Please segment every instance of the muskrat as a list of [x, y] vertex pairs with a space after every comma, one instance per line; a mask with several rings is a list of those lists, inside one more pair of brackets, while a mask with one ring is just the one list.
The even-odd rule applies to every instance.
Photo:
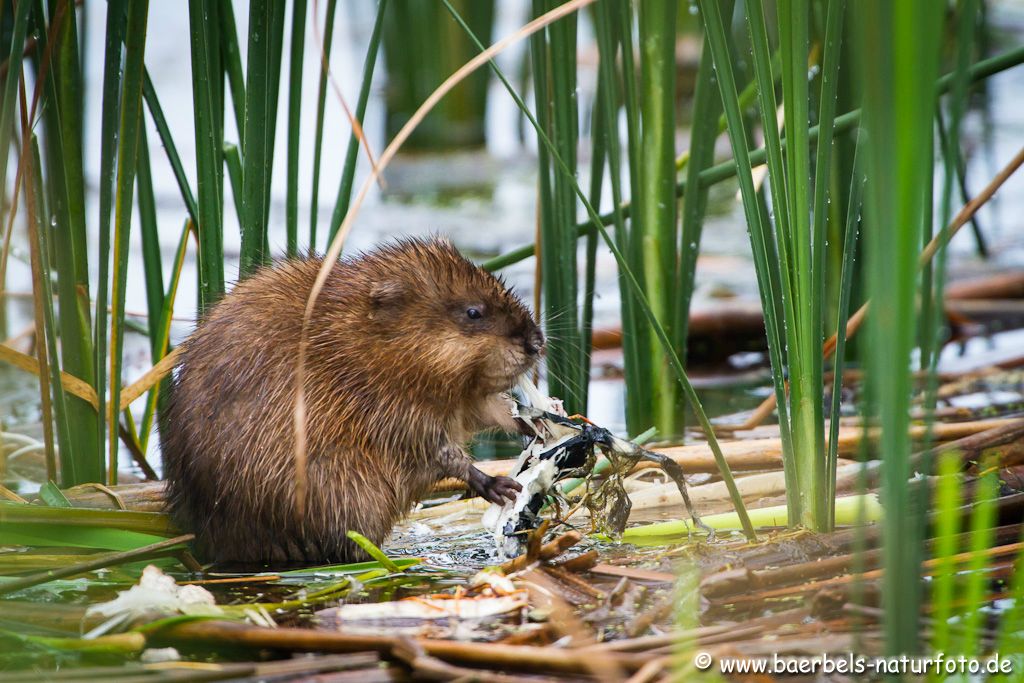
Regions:
[[509, 477], [490, 477], [475, 467], [464, 446], [475, 433], [492, 427], [514, 431], [507, 391], [535, 365], [545, 340], [526, 307], [499, 279], [465, 259], [449, 241], [406, 239], [336, 263], [317, 299], [310, 323], [304, 384], [307, 419], [307, 484], [303, 509], [296, 507], [293, 419], [297, 360], [304, 308], [323, 259], [313, 257], [287, 260], [264, 268], [240, 283], [207, 313], [184, 344], [161, 423], [163, 457], [170, 510], [178, 526], [195, 534], [198, 553], [218, 563], [321, 564], [365, 559], [364, 552], [345, 535], [353, 529], [380, 545], [398, 520], [441, 479], [455, 476], [492, 503], [514, 498], [521, 486]]

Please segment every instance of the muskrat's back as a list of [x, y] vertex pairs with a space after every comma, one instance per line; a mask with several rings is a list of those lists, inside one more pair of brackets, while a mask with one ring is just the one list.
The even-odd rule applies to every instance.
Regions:
[[388, 536], [394, 523], [441, 478], [458, 475], [491, 500], [509, 496], [511, 484], [504, 478], [488, 478], [472, 467], [459, 444], [477, 430], [503, 424], [495, 406], [500, 393], [533, 363], [543, 341], [527, 311], [498, 281], [463, 259], [446, 241], [408, 241], [335, 265], [317, 302], [311, 323], [305, 379], [307, 414], [307, 490], [304, 514], [295, 506], [293, 421], [296, 365], [306, 301], [321, 265], [320, 259], [294, 259], [257, 272], [213, 307], [183, 347], [167, 408], [160, 420], [169, 506], [179, 526], [196, 533], [199, 553], [216, 561], [276, 563], [340, 562], [363, 558], [363, 553], [344, 533], [354, 529], [379, 544]]

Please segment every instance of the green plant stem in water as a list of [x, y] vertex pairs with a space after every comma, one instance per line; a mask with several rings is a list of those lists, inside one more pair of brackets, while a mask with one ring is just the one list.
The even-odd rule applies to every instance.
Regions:
[[141, 127], [142, 121], [142, 90], [144, 67], [144, 57], [148, 12], [148, 0], [129, 0], [125, 40], [125, 70], [121, 95], [116, 188], [114, 207], [114, 269], [112, 285], [112, 307], [110, 358], [110, 399], [107, 419], [108, 443], [107, 484], [117, 484], [119, 436], [118, 432], [124, 333], [125, 300], [127, 283], [128, 249]]
[[287, 146], [287, 179], [286, 214], [287, 255], [294, 258], [298, 252], [298, 185], [301, 96], [301, 84], [307, 8], [307, 0], [295, 0], [293, 7], [289, 72], [288, 127]]
[[215, 0], [189, 0], [190, 32], [192, 61], [197, 177], [196, 227], [199, 238], [198, 265], [200, 315], [224, 294], [224, 269], [222, 209], [223, 195], [223, 133], [221, 122], [224, 107], [218, 33], [215, 20], [220, 10], [220, 3]]
[[311, 187], [310, 222], [309, 243], [310, 249], [315, 249], [317, 241], [317, 231], [319, 216], [319, 189], [325, 107], [330, 65], [329, 58], [332, 48], [337, 0], [328, 0], [327, 4], [323, 42], [321, 49], [320, 74], [317, 98], [316, 122], [314, 133], [314, 157]]
[[882, 498], [885, 508], [901, 512], [885, 517], [883, 556], [883, 598], [886, 653], [892, 655], [916, 651], [919, 641], [921, 533], [920, 521], [925, 513], [908, 480], [913, 474], [907, 430], [911, 397], [910, 356], [918, 329], [916, 311], [919, 248], [932, 184], [933, 115], [938, 91], [937, 80], [943, 7], [927, 0], [908, 0], [895, 4], [879, 0], [862, 0], [854, 14], [864, 106], [864, 127], [870, 143], [865, 145], [866, 273], [873, 314], [868, 318], [867, 377], [872, 410], [877, 414], [882, 434], [879, 446], [883, 453]]
[[[645, 293], [655, 314], [671, 338], [675, 319], [673, 302], [678, 246], [676, 219], [674, 140], [675, 136], [675, 30], [678, 3], [674, 0], [645, 0], [639, 4], [640, 91], [640, 186], [634, 189], [638, 212], [634, 229], [641, 230]], [[680, 407], [677, 400], [677, 386], [667, 369], [668, 362], [658, 340], [652, 338], [649, 352], [656, 361], [651, 366], [651, 384], [655, 423], [661, 433], [671, 438], [679, 432]]]
[[242, 148], [242, 213], [240, 217], [242, 235], [240, 255], [240, 278], [246, 278], [268, 261], [268, 223], [276, 129], [284, 14], [284, 3], [267, 0], [253, 0], [250, 4], [248, 54], [245, 112], [245, 129]]

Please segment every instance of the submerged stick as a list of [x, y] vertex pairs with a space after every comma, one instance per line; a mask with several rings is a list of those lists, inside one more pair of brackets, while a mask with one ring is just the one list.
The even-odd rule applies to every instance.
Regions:
[[[536, 559], [543, 561], [551, 560], [559, 556], [567, 550], [577, 544], [583, 539], [579, 531], [569, 531], [542, 545]], [[522, 554], [502, 564], [499, 568], [506, 574], [510, 574], [525, 568], [536, 560], [528, 554]]]
[[[290, 627], [266, 628], [216, 620], [185, 622], [172, 625], [150, 635], [151, 640], [212, 645], [219, 648], [228, 645], [297, 652], [361, 652], [374, 651], [389, 654], [401, 643], [397, 637], [349, 634]], [[518, 646], [495, 643], [462, 642], [427, 639], [415, 640], [427, 655], [446, 661], [489, 668], [574, 674], [591, 674], [587, 651], [548, 647]], [[628, 653], [608, 653], [621, 668], [627, 671], [636, 671], [650, 660], [651, 656]]]

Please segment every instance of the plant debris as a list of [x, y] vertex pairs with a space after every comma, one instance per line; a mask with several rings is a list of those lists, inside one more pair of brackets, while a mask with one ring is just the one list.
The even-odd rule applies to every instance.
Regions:
[[[695, 527], [707, 533], [709, 540], [714, 539], [714, 531], [701, 521], [689, 498], [682, 469], [676, 462], [664, 455], [644, 449], [583, 418], [574, 419], [566, 416], [559, 401], [543, 396], [529, 382], [522, 382], [521, 387], [531, 405], [517, 402], [512, 415], [530, 440], [520, 455], [512, 475], [523, 487], [514, 501], [490, 505], [481, 522], [492, 534], [499, 554], [503, 559], [521, 554], [528, 533], [540, 526], [542, 512], [549, 498], [558, 503], [568, 502], [555, 484], [571, 478], [582, 478], [588, 484], [582, 500], [591, 512], [591, 518], [598, 529], [613, 536], [621, 535], [628, 520], [632, 505], [624, 485], [624, 476], [640, 461], [653, 462], [671, 478], [680, 492]], [[598, 450], [612, 463], [606, 477], [593, 486]]]

